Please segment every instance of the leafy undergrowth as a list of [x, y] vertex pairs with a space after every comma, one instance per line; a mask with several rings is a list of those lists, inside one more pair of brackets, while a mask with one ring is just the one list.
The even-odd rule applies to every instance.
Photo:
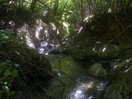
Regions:
[[8, 60], [4, 60], [6, 61], [0, 62], [0, 77], [1, 75], [0, 80], [0, 98], [3, 99], [9, 99], [9, 97], [15, 97], [13, 98], [17, 99], [20, 94], [20, 92], [14, 91], [13, 91], [11, 87], [12, 87], [12, 83], [14, 82], [14, 79], [18, 78], [19, 74], [18, 76], [18, 69], [21, 67], [17, 64], [11, 62], [13, 61]]
[[113, 79], [112, 84], [106, 89], [105, 96], [103, 96], [107, 99], [131, 99], [132, 97], [132, 78], [131, 80], [132, 75], [132, 71], [128, 71], [130, 72], [119, 73], [115, 79]]
[[[34, 87], [40, 89], [40, 86], [47, 86], [48, 83], [47, 83], [50, 79], [50, 69], [51, 69], [50, 65], [45, 57], [39, 54], [34, 50], [33, 49], [29, 49], [20, 38], [15, 35], [15, 33], [8, 31], [1, 30], [0, 33], [0, 98], [3, 99], [10, 99], [8, 98], [15, 99], [20, 99], [21, 94], [22, 96], [22, 91], [28, 88], [31, 90], [30, 88]], [[44, 82], [43, 84], [40, 82]]]

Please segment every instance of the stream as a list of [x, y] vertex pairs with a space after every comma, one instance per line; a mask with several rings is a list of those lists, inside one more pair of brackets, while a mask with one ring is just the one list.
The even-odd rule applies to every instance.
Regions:
[[[50, 44], [46, 42], [43, 42], [37, 51], [41, 54], [47, 55], [46, 56], [50, 63], [52, 68], [51, 73], [52, 71], [52, 78], [49, 83], [49, 84], [45, 90], [42, 85], [41, 87], [42, 91], [40, 92], [32, 92], [32, 97], [26, 99], [124, 99], [124, 97], [121, 93], [122, 93], [122, 91], [126, 98], [125, 99], [130, 99], [131, 96], [127, 96], [126, 92], [130, 93], [131, 91], [131, 87], [132, 87], [130, 83], [131, 81], [129, 77], [131, 77], [131, 73], [130, 71], [132, 67], [131, 66], [131, 62], [132, 62], [131, 58], [127, 57], [122, 58], [124, 59], [119, 58], [121, 59], [115, 58], [120, 55], [120, 50], [118, 46], [110, 44], [106, 45], [106, 44], [101, 45], [101, 47], [99, 44], [99, 49], [97, 50], [98, 46], [93, 47], [91, 51], [86, 49], [85, 51], [81, 50], [73, 50], [75, 57], [71, 55], [56, 53], [58, 54], [49, 53], [51, 52], [58, 47], [54, 46], [53, 45], [53, 50], [51, 49], [49, 50], [48, 44]], [[77, 60], [76, 57], [85, 57], [85, 55], [89, 56], [90, 55], [94, 55], [97, 54], [98, 58], [98, 60], [93, 58], [81, 61]], [[110, 81], [109, 76], [110, 74], [115, 73], [113, 72], [118, 73], [119, 78], [118, 76], [115, 80], [115, 83], [109, 86]], [[125, 92], [123, 88], [124, 84], [128, 88]], [[129, 51], [130, 55], [131, 55], [131, 50]], [[122, 76], [123, 74], [124, 78]], [[118, 71], [123, 71], [121, 72]], [[24, 99], [26, 98], [21, 98]]]
[[[48, 53], [53, 49], [49, 50], [48, 46], [53, 46], [47, 42], [42, 42], [38, 50], [39, 53], [42, 54], [46, 55], [52, 67], [52, 72], [54, 76], [52, 80], [53, 81], [50, 81], [49, 87], [46, 91], [44, 88], [44, 93], [46, 93], [46, 97], [42, 95], [43, 96], [38, 98], [40, 99], [102, 99], [101, 96], [103, 93], [105, 88], [108, 84], [108, 82], [106, 79], [106, 72], [102, 67], [100, 63], [93, 62], [92, 64], [89, 64], [88, 61], [86, 65], [85, 63], [85, 66], [77, 61], [71, 56], [61, 54], [53, 55], [55, 54], [50, 54]], [[87, 70], [90, 68], [88, 67], [92, 67], [91, 70]], [[89, 71], [92, 72], [89, 76]], [[33, 97], [31, 97], [35, 99], [37, 98]], [[41, 96], [41, 95], [37, 95], [40, 96]], [[92, 66], [90, 65], [94, 65]]]
[[[41, 91], [39, 91], [33, 88], [32, 87], [33, 91], [31, 89], [31, 91], [27, 89], [21, 99], [131, 99], [132, 86], [131, 85], [132, 81], [131, 78], [132, 74], [131, 69], [132, 71], [132, 65], [131, 50], [132, 49], [124, 51], [121, 55], [121, 51], [120, 49], [117, 45], [107, 44], [100, 44], [89, 49], [90, 48], [79, 49], [75, 48], [71, 49], [73, 53], [50, 53], [51, 52], [57, 49], [57, 46], [53, 46], [47, 42], [43, 42], [39, 48], [38, 49], [39, 53], [44, 55], [48, 59], [52, 69], [51, 70], [52, 79], [48, 78], [49, 82], [42, 82], [42, 84], [37, 85], [33, 85], [38, 87]], [[94, 57], [89, 57], [92, 56]]]
[[67, 57], [51, 55], [50, 58], [50, 62], [53, 69], [52, 70], [55, 76], [55, 79], [53, 79], [48, 90], [49, 97], [47, 99], [50, 97], [52, 99], [103, 99], [99, 97], [103, 94], [102, 93], [105, 88], [105, 86], [109, 83], [103, 79], [101, 79], [97, 77], [93, 76], [89, 76], [88, 73], [88, 69], [84, 67], [80, 64], [77, 62], [71, 57], [65, 56]]

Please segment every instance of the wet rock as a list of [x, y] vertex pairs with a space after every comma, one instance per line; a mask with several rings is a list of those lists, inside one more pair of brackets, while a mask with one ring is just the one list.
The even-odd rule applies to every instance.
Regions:
[[75, 76], [80, 74], [80, 72], [81, 74], [83, 70], [80, 68], [82, 68], [78, 62], [77, 62], [71, 57], [56, 56], [53, 56], [52, 58], [51, 56], [50, 63], [52, 67], [52, 71], [53, 69], [57, 70], [57, 68], [60, 72], [64, 72], [63, 73], [68, 75], [71, 76]]
[[112, 78], [114, 78], [111, 82], [111, 83], [107, 88], [105, 92], [104, 97], [106, 99], [131, 99], [132, 87], [132, 81], [131, 76], [132, 78], [132, 72], [131, 71], [127, 72], [126, 72], [122, 74], [123, 73], [118, 74], [118, 77], [116, 74], [115, 77]]
[[90, 56], [97, 56], [97, 54], [96, 47], [88, 47], [90, 48], [86, 48], [86, 53], [87, 57]]
[[130, 58], [126, 59], [123, 59], [125, 60], [119, 61], [111, 62], [111, 67], [113, 70], [114, 71], [127, 71], [131, 70], [131, 67], [132, 59]]
[[96, 77], [101, 77], [106, 76], [106, 71], [105, 70], [100, 63], [96, 63], [94, 64], [89, 68], [87, 72], [88, 72], [89, 75], [98, 76]]
[[103, 58], [114, 58], [119, 56], [120, 54], [120, 48], [118, 46], [109, 44], [105, 44], [101, 46], [98, 51], [98, 57]]
[[86, 55], [88, 56], [92, 56], [97, 57], [99, 48], [100, 48], [101, 44], [97, 42], [95, 43], [97, 44], [93, 44], [95, 45], [91, 47], [87, 47], [86, 50]]

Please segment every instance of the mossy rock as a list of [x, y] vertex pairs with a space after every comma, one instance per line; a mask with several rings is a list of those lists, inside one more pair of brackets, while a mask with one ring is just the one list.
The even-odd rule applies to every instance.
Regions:
[[96, 42], [94, 45], [95, 46], [87, 47], [86, 50], [86, 55], [88, 56], [97, 57], [99, 48], [100, 48], [101, 44], [100, 44]]
[[88, 72], [89, 75], [97, 76], [98, 77], [102, 77], [106, 76], [106, 71], [105, 70], [100, 63], [96, 63], [94, 64], [89, 68], [87, 72]]
[[97, 56], [97, 53], [95, 47], [88, 47], [90, 48], [86, 48], [86, 55], [89, 56]]
[[101, 46], [98, 51], [98, 57], [103, 58], [114, 58], [119, 56], [120, 54], [120, 48], [118, 46], [110, 44], [105, 44]]
[[125, 49], [132, 49], [132, 40], [131, 35], [126, 39], [121, 40], [119, 44], [120, 48]]
[[106, 99], [131, 99], [132, 87], [132, 81], [131, 76], [132, 78], [132, 72], [130, 71], [122, 73], [121, 73], [117, 75], [116, 74], [114, 78], [111, 82], [111, 85], [109, 85], [105, 92], [104, 97]]
[[53, 69], [57, 69], [66, 74], [72, 77], [73, 76], [77, 76], [78, 75], [82, 72], [81, 69], [82, 68], [80, 64], [77, 62], [71, 57], [61, 57], [53, 56], [50, 60], [50, 61], [52, 68]]

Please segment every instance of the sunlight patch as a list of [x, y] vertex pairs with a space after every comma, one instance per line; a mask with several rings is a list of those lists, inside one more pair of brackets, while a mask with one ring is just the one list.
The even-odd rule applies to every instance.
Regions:
[[84, 18], [83, 22], [89, 22], [90, 18], [94, 17], [94, 15], [88, 15], [88, 16]]
[[[78, 87], [74, 89], [74, 90], [70, 95], [70, 99], [85, 99], [86, 97], [85, 93], [88, 92], [89, 89], [93, 87], [94, 82], [93, 81], [86, 83], [82, 83], [78, 86], [76, 86]], [[90, 97], [87, 99], [92, 99]]]
[[105, 46], [102, 51], [103, 52], [105, 52], [106, 48]]
[[43, 29], [42, 26], [38, 26], [36, 29], [35, 35], [37, 39], [39, 39], [40, 31]]
[[48, 46], [48, 42], [44, 41], [45, 42], [41, 42], [40, 46], [41, 44], [41, 47], [45, 47]]
[[52, 27], [53, 30], [55, 31], [57, 29], [54, 23], [50, 23]]
[[31, 48], [35, 48], [34, 44], [33, 43], [31, 38], [30, 37], [28, 29], [29, 29], [29, 25], [28, 24], [24, 24], [23, 26], [17, 29], [18, 35], [19, 35], [21, 39], [25, 39], [26, 41], [26, 45]]
[[78, 31], [77, 33], [79, 34], [83, 29], [83, 27], [81, 26]]
[[42, 54], [44, 53], [44, 48], [39, 48], [39, 53]]
[[11, 27], [15, 26], [15, 22], [13, 21], [9, 21], [10, 26], [13, 26]]
[[27, 34], [26, 37], [26, 44], [31, 48], [35, 48], [35, 47], [31, 39]]

